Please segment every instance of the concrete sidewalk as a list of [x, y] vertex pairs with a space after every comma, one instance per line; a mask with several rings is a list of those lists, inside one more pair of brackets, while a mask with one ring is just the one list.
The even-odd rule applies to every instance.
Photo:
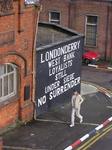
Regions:
[[81, 95], [85, 95], [98, 92], [98, 91], [97, 87], [94, 86], [88, 83], [83, 83], [82, 81], [81, 86]]
[[44, 114], [39, 116], [36, 120], [29, 123], [13, 130], [3, 135], [4, 144], [5, 148], [3, 149], [28, 150], [62, 150], [67, 146], [84, 135], [86, 133], [87, 133], [95, 127], [97, 126], [107, 118], [110, 116], [110, 111], [106, 108], [107, 102], [107, 98], [104, 94], [100, 93], [96, 87], [92, 85], [84, 83], [82, 83], [81, 86], [81, 93], [83, 96], [85, 100], [83, 104], [82, 105], [81, 113], [84, 117], [84, 121], [81, 125], [76, 117], [76, 120], [75, 127], [71, 128], [69, 127], [70, 121], [71, 108], [71, 104], [70, 100], [68, 103], [68, 101], [62, 104], [58, 105], [54, 107], [48, 112]]
[[92, 64], [88, 64], [88, 66], [97, 68], [98, 69], [102, 69], [112, 71], [112, 64], [111, 64], [108, 62], [99, 62], [101, 63]]

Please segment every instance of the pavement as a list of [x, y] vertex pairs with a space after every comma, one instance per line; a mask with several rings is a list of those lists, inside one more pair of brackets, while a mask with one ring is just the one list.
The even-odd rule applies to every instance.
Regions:
[[112, 64], [111, 64], [108, 62], [99, 62], [95, 64], [88, 64], [88, 66], [93, 67], [100, 69], [104, 69], [110, 71], [112, 71]]
[[10, 131], [4, 134], [3, 133], [4, 149], [26, 150], [62, 150], [84, 135], [100, 124], [111, 116], [112, 112], [112, 110], [108, 109], [107, 110], [107, 106], [112, 106], [112, 100], [111, 95], [106, 95], [95, 86], [87, 83], [82, 82], [81, 85], [81, 93], [84, 98], [84, 102], [82, 105], [81, 114], [82, 114], [84, 118], [84, 122], [80, 124], [78, 118], [76, 118], [76, 120], [75, 127], [71, 128], [69, 127], [70, 123], [71, 106], [71, 102], [69, 101], [63, 103], [54, 107], [48, 112], [44, 114], [39, 116], [37, 119]]

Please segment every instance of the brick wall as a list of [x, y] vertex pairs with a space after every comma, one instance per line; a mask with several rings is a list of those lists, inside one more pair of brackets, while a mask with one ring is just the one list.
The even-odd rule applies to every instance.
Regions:
[[[77, 30], [77, 31], [85, 34], [85, 17], [88, 15], [94, 15], [98, 16], [98, 20], [97, 37], [97, 46], [92, 48], [88, 47], [88, 49], [92, 49], [96, 51], [98, 51], [102, 54], [103, 58], [107, 50], [106, 47], [106, 40], [108, 35], [106, 34], [109, 34], [109, 31], [107, 31], [107, 25], [108, 9], [107, 11], [108, 7], [108, 4], [104, 2], [103, 3], [101, 2], [90, 2], [86, 1], [88, 2], [81, 0], [74, 2], [75, 15], [74, 20], [74, 21], [72, 25], [73, 29]], [[108, 43], [107, 43], [108, 45], [110, 44]]]
[[110, 2], [94, 1], [84, 0], [75, 0], [71, 2], [69, 1], [63, 0], [61, 1], [57, 0], [55, 1], [51, 0], [45, 1], [47, 0], [43, 0], [41, 1], [42, 5], [42, 9], [43, 7], [40, 17], [40, 21], [48, 21], [49, 16], [48, 15], [50, 10], [56, 10], [61, 12], [61, 25], [69, 27], [75, 30], [84, 34], [85, 34], [85, 19], [86, 15], [94, 15], [98, 16], [98, 23], [97, 42], [97, 46], [95, 47], [87, 47], [85, 48], [89, 49], [96, 51], [99, 51], [103, 57], [107, 59], [111, 57], [112, 59], [112, 51], [111, 53], [112, 45], [111, 43], [112, 39], [111, 29], [112, 11], [112, 6]]
[[51, 0], [41, 0], [42, 8], [42, 10], [40, 14], [40, 21], [48, 21], [49, 19], [49, 11], [56, 11], [60, 12], [61, 16], [60, 24], [67, 27], [69, 24], [69, 1], [61, 0], [55, 0], [57, 1]]
[[[18, 69], [18, 74], [17, 91], [17, 95], [3, 102], [0, 102], [0, 129], [4, 128], [12, 124], [16, 124], [17, 120], [26, 121], [24, 122], [31, 120], [33, 117], [33, 94], [32, 96], [33, 90], [33, 59], [34, 41], [36, 25], [36, 17], [38, 20], [39, 11], [39, 7], [25, 6], [24, 4], [24, 0], [14, 0], [13, 3], [13, 9], [10, 14], [5, 14], [0, 16], [0, 64], [8, 63], [12, 63], [16, 65]], [[30, 92], [29, 98], [25, 101], [24, 98], [25, 86], [29, 86]]]

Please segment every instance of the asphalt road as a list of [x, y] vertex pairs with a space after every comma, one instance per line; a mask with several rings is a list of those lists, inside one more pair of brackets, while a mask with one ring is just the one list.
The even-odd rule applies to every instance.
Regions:
[[88, 149], [91, 150], [112, 150], [112, 127], [110, 131], [110, 132], [106, 134], [106, 135], [102, 137], [97, 141], [94, 143], [96, 144], [94, 144]]
[[[27, 124], [13, 130], [3, 135], [4, 143], [5, 146], [10, 146], [7, 148], [11, 149], [20, 150], [25, 149], [29, 150], [28, 147], [31, 150], [35, 149], [38, 150], [62, 150], [84, 135], [95, 128], [97, 126], [110, 117], [112, 113], [112, 99], [111, 99], [103, 94], [103, 93], [96, 91], [97, 92], [85, 94], [84, 97], [84, 102], [82, 105], [81, 110], [81, 114], [82, 114], [84, 118], [84, 122], [80, 125], [78, 118], [76, 118], [76, 122], [74, 127], [72, 128], [69, 127], [70, 121], [71, 108], [71, 104], [69, 102], [61, 104], [60, 106], [56, 106], [49, 111], [49, 112], [38, 117], [36, 121], [33, 121]], [[112, 75], [110, 72], [105, 72], [90, 68], [84, 66], [82, 72], [82, 78], [84, 81], [88, 81], [105, 87], [109, 89], [111, 89], [112, 87], [111, 83]], [[102, 145], [100, 148], [100, 142], [99, 142], [90, 150], [98, 150], [102, 149]], [[110, 138], [111, 140], [112, 134], [110, 133], [104, 138], [103, 143], [107, 144], [108, 138]], [[109, 147], [112, 147], [111, 142]]]
[[93, 67], [83, 66], [82, 69], [82, 80], [97, 84], [98, 85], [99, 85], [107, 89], [112, 91], [112, 71], [97, 69]]
[[46, 150], [62, 150], [69, 145], [87, 133], [92, 130], [99, 124], [106, 119], [111, 115], [110, 109], [105, 108], [108, 104], [107, 97], [103, 97], [105, 96], [103, 94], [98, 92], [99, 93], [90, 94], [85, 96], [85, 101], [82, 106], [81, 114], [83, 114], [84, 118], [84, 122], [81, 124], [79, 124], [79, 120], [77, 118], [76, 121], [75, 127], [71, 128], [69, 127], [70, 121], [70, 112], [71, 112], [69, 103], [67, 103], [61, 106], [56, 108], [57, 107], [54, 108], [49, 112], [39, 117], [40, 120], [34, 121], [28, 124], [22, 126], [6, 134], [4, 134], [4, 145], [7, 146], [11, 146], [10, 149], [13, 147], [17, 150], [18, 146], [20, 148], [19, 150], [23, 149], [24, 148], [28, 148]]
[[[85, 66], [85, 68], [83, 65], [82, 76], [83, 80], [89, 81], [90, 82], [95, 83], [101, 86], [106, 88], [107, 89], [112, 91], [112, 71], [100, 70], [99, 70]], [[97, 139], [99, 140], [95, 139], [97, 141], [95, 142], [94, 140], [92, 145], [91, 143], [93, 142], [90, 142], [90, 144], [91, 146], [87, 148], [87, 149], [91, 150], [112, 150], [112, 126], [109, 132], [107, 132], [103, 137], [103, 133], [101, 134], [101, 138]], [[112, 99], [110, 99], [109, 106], [105, 106], [108, 108], [106, 109], [110, 109], [109, 112], [112, 112], [112, 105], [111, 107], [112, 103]], [[112, 113], [110, 114], [112, 117]], [[86, 149], [85, 147], [85, 150], [86, 150]]]

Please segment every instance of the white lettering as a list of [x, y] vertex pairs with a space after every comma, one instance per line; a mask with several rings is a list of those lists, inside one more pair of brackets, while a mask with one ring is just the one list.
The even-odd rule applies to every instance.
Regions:
[[55, 89], [60, 86], [60, 81], [57, 81], [53, 83], [46, 87], [45, 88], [45, 92], [46, 94], [51, 91]]
[[67, 69], [67, 68], [72, 66], [72, 60], [70, 60], [62, 64], [58, 65], [53, 68], [50, 68], [49, 71], [49, 76], [51, 76], [60, 72], [66, 69]]
[[69, 75], [68, 74], [65, 78], [64, 76], [63, 82], [64, 84], [74, 79], [74, 74], [76, 73], [73, 73]]
[[57, 58], [52, 60], [48, 62], [49, 69], [50, 68], [60, 64], [60, 57]]
[[44, 94], [44, 96], [38, 99], [38, 107], [39, 107], [45, 104], [46, 102], [46, 96]]
[[55, 80], [58, 80], [66, 76], [67, 75], [66, 70], [64, 70], [60, 72], [55, 75]]
[[44, 63], [46, 61], [44, 60], [43, 59], [43, 54], [41, 54], [41, 63]]
[[65, 57], [63, 57], [64, 59], [63, 58], [64, 61], [64, 62], [74, 58], [75, 56], [75, 52], [70, 52], [72, 53], [69, 53], [63, 56]]
[[72, 88], [78, 85], [79, 83], [80, 85], [80, 77], [78, 77], [74, 79], [69, 82], [68, 82], [62, 86], [55, 89], [49, 93], [49, 100], [51, 100], [56, 97], [62, 94]]
[[[72, 52], [76, 53], [74, 51], [78, 50], [80, 47], [80, 40], [75, 42], [74, 42], [63, 46], [56, 49], [50, 50], [52, 51], [46, 51], [45, 54], [41, 54], [41, 63], [47, 62], [51, 60], [56, 58], [57, 57], [67, 54]], [[70, 57], [74, 57], [74, 54], [71, 55], [73, 56], [68, 56], [70, 60]]]

